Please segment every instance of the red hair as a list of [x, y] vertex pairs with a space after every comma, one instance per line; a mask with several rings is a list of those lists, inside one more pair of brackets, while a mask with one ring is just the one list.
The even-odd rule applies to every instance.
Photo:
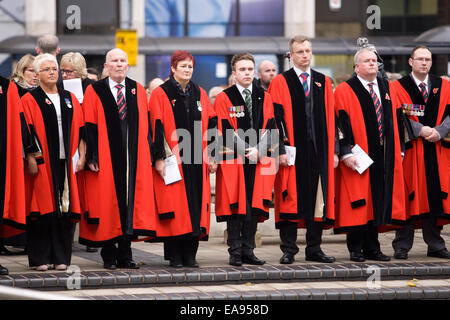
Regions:
[[[195, 66], [195, 60], [192, 54], [187, 51], [183, 50], [176, 50], [171, 57], [171, 68], [172, 66], [175, 70], [180, 61], [182, 61], [188, 59], [192, 60], [193, 66], [194, 68]], [[170, 70], [170, 76], [174, 75], [173, 74], [172, 70]]]

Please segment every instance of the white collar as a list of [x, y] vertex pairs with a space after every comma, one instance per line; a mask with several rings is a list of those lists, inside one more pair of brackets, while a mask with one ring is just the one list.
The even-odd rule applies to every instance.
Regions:
[[[120, 83], [118, 83], [116, 82], [109, 77], [108, 79], [109, 81], [109, 85], [111, 89], [115, 88], [116, 85]], [[119, 84], [123, 85], [124, 88], [125, 86], [125, 79]]]
[[307, 78], [310, 79], [311, 75], [311, 67], [307, 67], [309, 68], [305, 71], [302, 70], [298, 68], [294, 65], [293, 68], [296, 73], [298, 78], [300, 78], [300, 75], [305, 72], [308, 73], [309, 77]]
[[421, 81], [415, 77], [413, 73], [411, 71], [411, 75], [417, 86], [418, 86], [418, 88], [421, 83], [425, 83], [426, 86], [428, 86], [428, 77], [429, 79], [428, 73], [424, 81]]
[[372, 81], [369, 81], [362, 78], [358, 75], [357, 76], [357, 77], [363, 85], [364, 87], [368, 87], [368, 84], [371, 83], [376, 84], [374, 85], [378, 86], [377, 78], [375, 77], [376, 78]]
[[252, 92], [252, 88], [253, 90], [252, 82], [249, 87], [245, 88], [239, 84], [237, 83], [236, 82], [236, 86], [239, 91], [241, 94], [242, 95], [243, 95], [243, 91], [246, 89], [250, 90], [251, 94]]

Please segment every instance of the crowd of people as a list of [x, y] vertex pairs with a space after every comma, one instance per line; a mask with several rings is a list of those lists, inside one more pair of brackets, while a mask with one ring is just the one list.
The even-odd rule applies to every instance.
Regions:
[[[268, 219], [273, 204], [276, 228], [280, 231], [281, 264], [292, 264], [299, 249], [296, 242], [298, 228], [306, 228], [305, 260], [331, 264], [337, 260], [321, 250], [323, 228], [334, 228], [335, 233], [346, 233], [350, 260], [358, 262], [391, 260], [379, 249], [378, 232], [395, 231], [394, 259], [406, 259], [413, 243], [415, 229], [422, 228], [428, 256], [450, 259], [450, 254], [441, 235], [442, 226], [450, 222], [450, 82], [431, 74], [432, 54], [429, 48], [420, 46], [413, 49], [409, 59], [411, 73], [401, 78], [394, 74], [390, 80], [380, 74], [379, 57], [374, 47], [361, 47], [354, 57], [354, 74], [337, 79], [337, 85], [327, 76], [310, 67], [313, 54], [310, 38], [295, 35], [289, 42], [289, 58], [294, 66], [279, 75], [273, 62], [263, 61], [256, 70], [254, 57], [249, 53], [237, 53], [231, 60], [231, 74], [227, 85], [211, 88], [208, 93], [192, 80], [196, 60], [188, 51], [178, 50], [172, 54], [169, 79], [154, 79], [145, 87], [128, 77], [128, 56], [117, 47], [107, 52], [102, 73], [87, 67], [83, 56], [76, 52], [65, 53], [58, 64], [58, 38], [44, 35], [39, 40], [35, 55], [27, 54], [18, 62], [10, 79], [0, 78], [0, 206], [2, 213], [0, 238], [4, 241], [14, 236], [26, 247], [30, 267], [42, 271], [51, 269], [64, 270], [70, 265], [75, 222], [79, 224], [79, 242], [95, 253], [99, 247], [105, 270], [140, 268], [133, 260], [131, 241], [164, 242], [164, 257], [173, 268], [199, 267], [196, 257], [200, 241], [208, 241], [211, 215], [211, 172], [216, 174], [214, 213], [217, 221], [227, 223], [229, 264], [235, 266], [245, 264], [262, 265], [266, 262], [254, 255], [256, 226]], [[81, 92], [69, 91], [65, 81], [80, 79]], [[0, 274], [8, 274], [8, 270], [0, 265]]]

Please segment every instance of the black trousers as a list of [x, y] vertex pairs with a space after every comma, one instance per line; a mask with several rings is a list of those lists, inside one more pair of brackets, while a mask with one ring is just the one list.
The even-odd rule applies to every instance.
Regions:
[[46, 215], [39, 216], [36, 220], [29, 220], [27, 224], [27, 246], [29, 263], [30, 267], [40, 266], [46, 264], [61, 264], [70, 265], [72, 250], [72, 235], [71, 231], [72, 227], [72, 223], [70, 218], [66, 216], [59, 217], [55, 214], [51, 213]]
[[164, 257], [165, 259], [177, 264], [185, 264], [191, 262], [195, 260], [199, 245], [199, 241], [197, 237], [171, 237], [164, 240]]
[[[315, 221], [310, 220], [306, 220], [306, 242], [305, 255], [310, 256], [316, 253], [321, 252], [321, 247], [323, 227], [323, 223]], [[296, 245], [297, 235], [297, 223], [287, 221], [280, 224], [280, 235], [281, 243], [280, 248], [283, 253], [287, 253], [293, 255], [297, 254], [299, 250], [298, 246]]]
[[376, 226], [375, 227], [371, 221], [365, 226], [356, 227], [347, 234], [347, 245], [349, 252], [365, 253], [366, 254], [376, 252], [380, 250], [380, 244], [378, 240], [378, 230]]
[[[441, 235], [442, 226], [436, 226], [436, 218], [422, 219], [422, 230], [423, 238], [425, 242], [428, 246], [428, 252], [435, 252], [440, 251], [446, 248], [444, 240]], [[403, 228], [396, 230], [395, 238], [392, 243], [394, 250], [402, 249], [408, 251], [412, 248], [414, 240], [414, 222], [411, 222]]]
[[127, 240], [123, 237], [121, 237], [118, 242], [116, 247], [116, 244], [112, 244], [107, 246], [102, 247], [100, 254], [105, 264], [111, 264], [124, 263], [132, 260], [131, 240]]
[[[72, 250], [72, 228], [73, 224], [67, 214], [58, 215], [54, 213], [49, 213], [38, 217], [27, 220], [27, 242], [29, 262], [30, 267], [39, 266], [45, 264], [63, 264], [70, 265]], [[63, 196], [66, 165], [66, 159], [60, 159], [56, 169], [58, 188], [59, 202]]]
[[249, 256], [253, 255], [253, 251], [256, 246], [255, 241], [255, 236], [257, 228], [257, 216], [248, 214], [245, 217], [233, 216], [227, 222], [227, 231], [228, 235], [227, 239], [227, 243], [229, 247], [228, 251], [230, 255], [239, 255], [237, 256], [245, 255]]

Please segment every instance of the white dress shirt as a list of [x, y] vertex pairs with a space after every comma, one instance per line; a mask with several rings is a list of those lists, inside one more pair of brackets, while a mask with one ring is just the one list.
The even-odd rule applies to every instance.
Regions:
[[53, 104], [54, 107], [56, 112], [58, 125], [59, 141], [59, 148], [60, 152], [59, 153], [59, 158], [62, 159], [66, 159], [65, 152], [63, 134], [62, 119], [61, 110], [60, 97], [58, 93], [55, 94], [47, 94], [47, 95]]
[[370, 93], [370, 90], [369, 83], [373, 83], [374, 85], [372, 86], [374, 91], [378, 97], [381, 105], [382, 103], [382, 101], [378, 84], [377, 79], [376, 77], [373, 81], [368, 81], [364, 79], [359, 76], [357, 76], [360, 81], [366, 90]]
[[243, 98], [244, 102], [246, 98], [246, 94], [243, 91], [246, 89], [248, 89], [252, 95], [252, 82], [248, 88], [245, 88], [237, 83], [236, 82], [236, 87], [237, 87], [240, 93]]
[[428, 84], [428, 80], [429, 78], [428, 73], [424, 81], [421, 81], [416, 78], [412, 72], [411, 75], [419, 90], [421, 93], [421, 88], [418, 86], [422, 83], [424, 83], [426, 86], [427, 92], [429, 96], [430, 93], [428, 91], [429, 91]]
[[[117, 99], [118, 89], [114, 87], [118, 84], [118, 83], [111, 79], [111, 78], [107, 78], [109, 79], [109, 83], [110, 89], [114, 98], [115, 98], [117, 104]], [[122, 89], [121, 90], [125, 100], [126, 102], [126, 95], [125, 79], [119, 84], [123, 85]]]
[[308, 73], [309, 77], [308, 75], [307, 81], [309, 90], [311, 93], [311, 69], [309, 66], [308, 69], [306, 71], [302, 71], [302, 70], [298, 68], [294, 65], [293, 68], [297, 75], [297, 76], [302, 84], [303, 84], [303, 77], [302, 79], [301, 74], [305, 72]]

